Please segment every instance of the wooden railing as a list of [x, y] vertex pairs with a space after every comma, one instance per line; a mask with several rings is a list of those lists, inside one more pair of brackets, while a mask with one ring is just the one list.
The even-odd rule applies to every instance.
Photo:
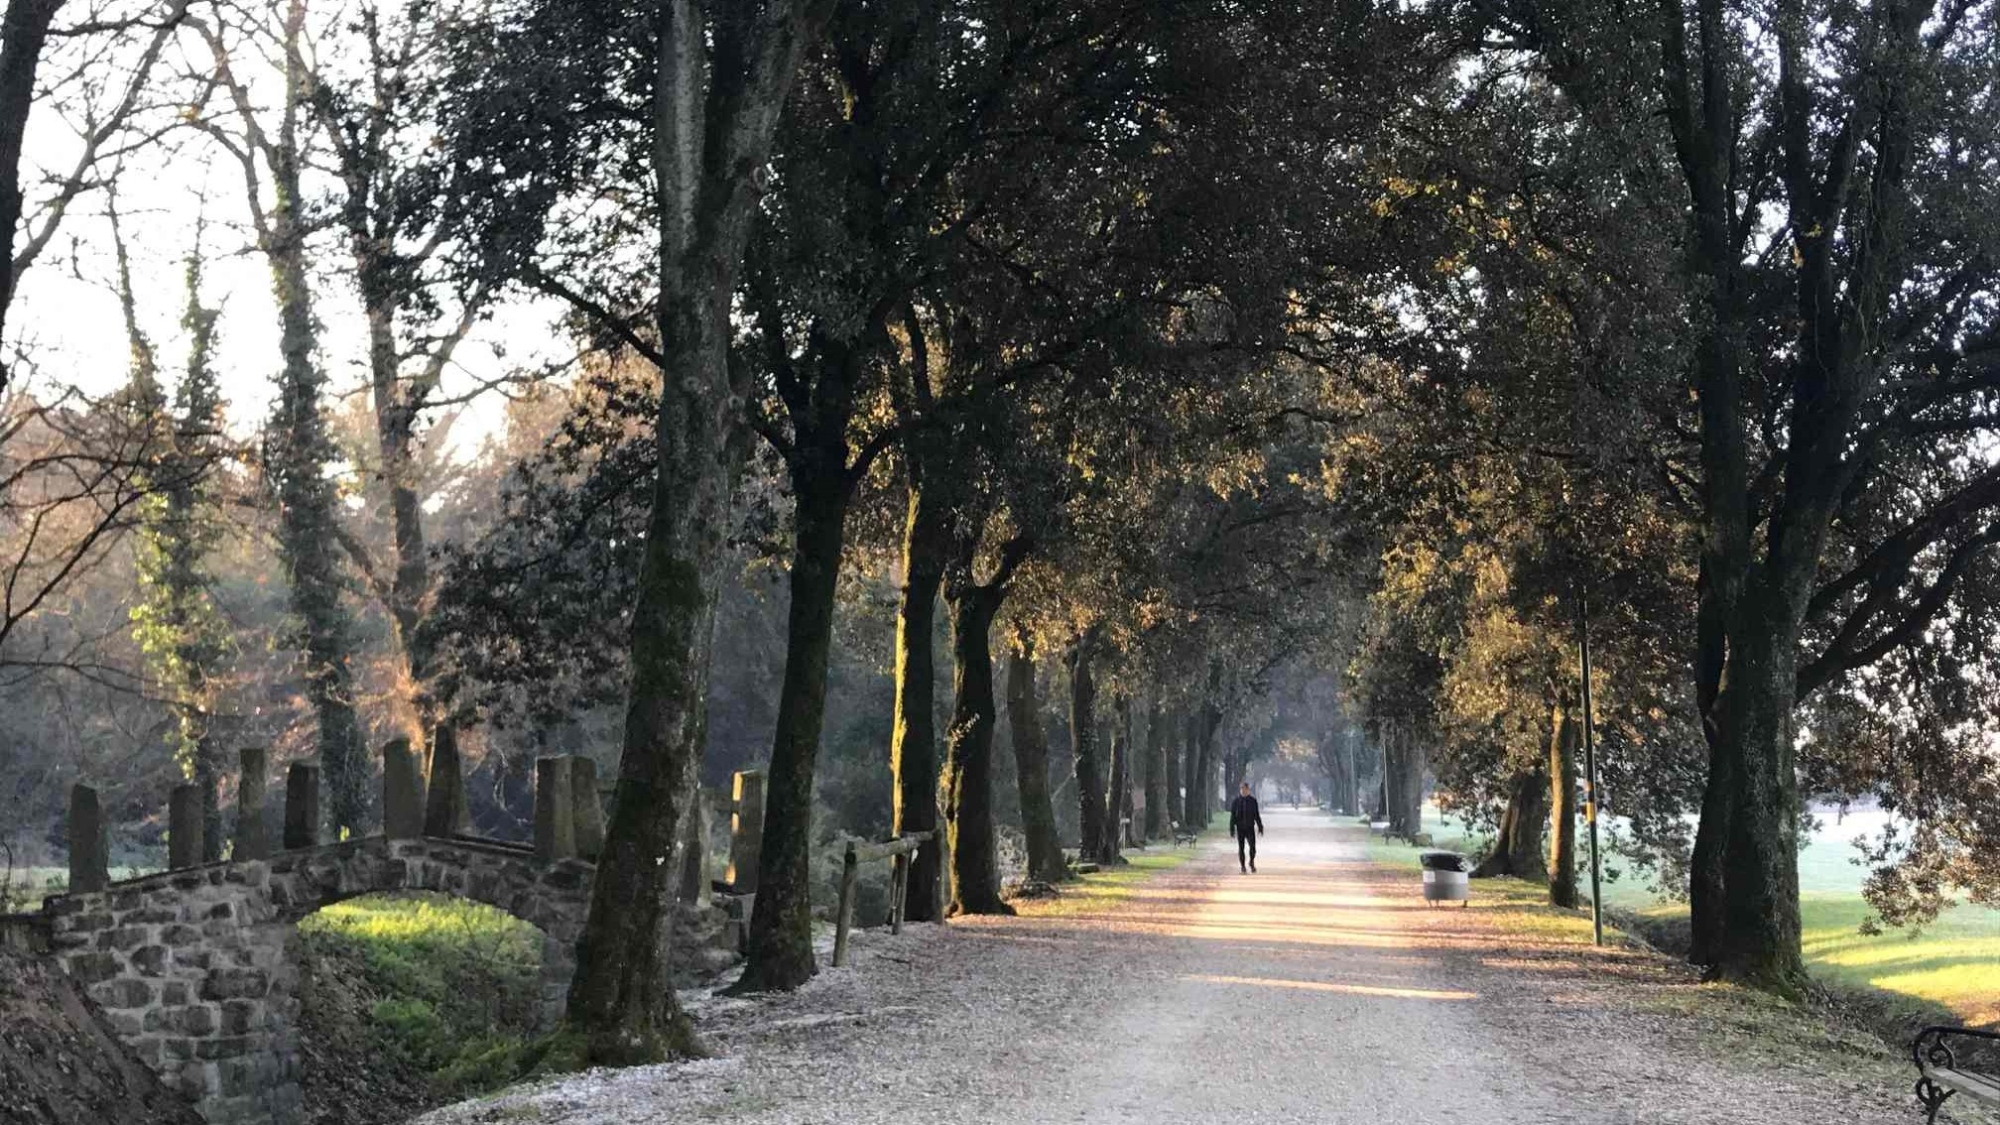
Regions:
[[860, 863], [866, 861], [893, 860], [889, 897], [889, 923], [892, 933], [900, 933], [908, 884], [910, 856], [917, 848], [936, 837], [935, 830], [908, 834], [888, 842], [872, 843], [847, 842], [844, 854], [832, 965], [838, 967], [845, 966]]

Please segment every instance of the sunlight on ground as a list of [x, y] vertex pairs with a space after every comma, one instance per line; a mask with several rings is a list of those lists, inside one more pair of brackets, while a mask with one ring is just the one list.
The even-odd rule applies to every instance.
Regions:
[[1202, 983], [1249, 986], [1338, 993], [1376, 997], [1449, 1001], [1461, 1001], [1478, 999], [1477, 992], [1361, 985], [1332, 982], [1196, 974], [1181, 979]]
[[[1842, 823], [1824, 823], [1800, 856], [1802, 947], [1810, 970], [1822, 980], [1850, 987], [1870, 987], [1948, 1008], [1959, 1018], [1976, 1025], [2000, 1023], [2000, 910], [1963, 905], [1946, 912], [1931, 926], [1865, 935], [1858, 929], [1871, 912], [1859, 891], [1866, 870], [1853, 863], [1852, 839], [1872, 828], [1866, 814], [1852, 814]], [[1627, 868], [1623, 877], [1605, 886], [1605, 903], [1661, 920], [1686, 918], [1686, 904], [1661, 899], [1615, 855], [1610, 865]], [[1435, 808], [1426, 806], [1426, 817], [1439, 847], [1470, 852], [1474, 845], [1455, 822], [1439, 820]], [[1371, 841], [1370, 858], [1413, 865], [1419, 849]], [[1475, 902], [1486, 885], [1512, 883], [1529, 897], [1540, 890], [1514, 880], [1476, 881]]]
[[1162, 844], [1149, 849], [1127, 851], [1129, 863], [1086, 875], [1061, 887], [1059, 897], [1048, 899], [1019, 899], [1012, 902], [1019, 915], [1025, 917], [1074, 917], [1149, 893], [1142, 885], [1155, 874], [1179, 867], [1200, 855], [1200, 847], [1172, 847]]

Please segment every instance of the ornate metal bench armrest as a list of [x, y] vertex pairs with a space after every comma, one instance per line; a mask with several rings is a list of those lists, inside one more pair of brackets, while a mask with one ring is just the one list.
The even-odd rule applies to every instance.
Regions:
[[1912, 1045], [1913, 1062], [1921, 1070], [1928, 1068], [1954, 1068], [1955, 1057], [1950, 1046], [1945, 1040], [1949, 1038], [1974, 1039], [2000, 1043], [2000, 1032], [1945, 1025], [1933, 1025], [1925, 1028], [1917, 1035]]

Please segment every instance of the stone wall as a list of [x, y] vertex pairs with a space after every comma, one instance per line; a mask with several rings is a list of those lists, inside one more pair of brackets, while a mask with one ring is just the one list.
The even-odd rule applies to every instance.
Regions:
[[578, 860], [538, 861], [529, 849], [475, 841], [369, 838], [256, 860], [188, 868], [118, 884], [104, 891], [52, 897], [45, 908], [53, 954], [104, 1010], [113, 1028], [166, 1082], [193, 1100], [211, 1125], [288, 1125], [302, 1114], [298, 1081], [296, 922], [324, 906], [368, 893], [425, 889], [486, 903], [538, 927], [544, 935], [542, 1002], [545, 1022], [560, 1017], [574, 965], [573, 947], [587, 913], [591, 866]]

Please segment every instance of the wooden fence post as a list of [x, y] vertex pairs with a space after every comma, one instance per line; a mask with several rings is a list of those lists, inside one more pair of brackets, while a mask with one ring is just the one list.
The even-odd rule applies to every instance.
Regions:
[[889, 907], [891, 932], [897, 935], [901, 933], [907, 889], [909, 866], [909, 855], [899, 853], [893, 860]]
[[850, 840], [845, 849], [837, 915], [836, 937], [832, 963], [835, 968], [845, 966], [858, 873], [858, 858], [855, 844]]

